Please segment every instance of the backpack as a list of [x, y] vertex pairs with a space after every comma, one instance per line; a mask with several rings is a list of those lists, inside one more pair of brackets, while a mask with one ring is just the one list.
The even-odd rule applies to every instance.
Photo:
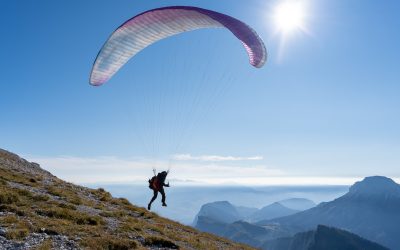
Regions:
[[153, 190], [156, 190], [157, 189], [157, 185], [158, 179], [157, 181], [157, 176], [153, 176], [152, 178], [148, 180], [149, 184], [149, 188]]
[[167, 174], [164, 170], [163, 172], [158, 173], [157, 175], [157, 179], [160, 185], [164, 184], [165, 180], [166, 180]]

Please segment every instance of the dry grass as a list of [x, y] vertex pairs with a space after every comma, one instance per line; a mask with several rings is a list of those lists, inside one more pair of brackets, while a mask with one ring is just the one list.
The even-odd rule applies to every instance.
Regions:
[[[2, 168], [1, 171], [0, 180], [4, 181], [8, 181], [10, 180], [13, 182], [26, 185], [29, 186], [35, 187], [39, 185], [39, 181], [37, 181], [42, 179], [38, 177], [36, 177], [28, 176], [24, 174], [13, 171], [6, 168]], [[32, 181], [31, 180], [31, 179], [35, 181], [34, 182]]]
[[33, 249], [36, 250], [51, 250], [52, 248], [52, 242], [49, 238], [48, 240], [43, 241], [43, 243], [39, 246]]
[[127, 239], [123, 239], [110, 235], [103, 235], [100, 237], [85, 238], [85, 240], [82, 244], [83, 247], [87, 247], [91, 249], [96, 249], [101, 250], [105, 249], [114, 250], [124, 250], [135, 249], [138, 247], [138, 243], [136, 241]]
[[[113, 250], [134, 249], [142, 249], [152, 247], [161, 247], [173, 249], [184, 249], [188, 248], [201, 249], [253, 249], [243, 245], [237, 244], [210, 234], [201, 233], [192, 228], [161, 217], [143, 208], [132, 205], [126, 198], [113, 198], [110, 193], [101, 188], [97, 189], [91, 189], [78, 187], [55, 178], [44, 182], [42, 176], [30, 176], [26, 174], [11, 171], [0, 164], [0, 211], [5, 211], [14, 214], [0, 217], [0, 226], [7, 228], [7, 239], [21, 240], [32, 232], [44, 232], [54, 235], [58, 234], [67, 236], [71, 239], [80, 238], [79, 243], [81, 247], [89, 249], [109, 249]], [[47, 240], [35, 249], [45, 250], [53, 248], [51, 240]], [[19, 185], [10, 185], [10, 183], [18, 183]], [[20, 186], [21, 183], [23, 188], [15, 188]]]
[[10, 192], [3, 190], [2, 194], [1, 192], [0, 195], [0, 204], [10, 204], [15, 203], [19, 201], [18, 195], [12, 192]]
[[13, 215], [8, 215], [10, 216], [0, 217], [0, 224], [3, 225], [7, 226], [7, 231], [5, 235], [7, 239], [17, 240], [21, 240], [25, 238], [29, 234], [30, 230], [31, 229], [29, 224], [24, 220], [20, 220], [17, 216]]

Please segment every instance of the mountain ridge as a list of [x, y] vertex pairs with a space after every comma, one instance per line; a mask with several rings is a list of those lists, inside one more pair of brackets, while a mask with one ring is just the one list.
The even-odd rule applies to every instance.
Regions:
[[239, 249], [253, 249], [245, 245], [234, 243], [226, 239], [209, 234], [200, 232], [195, 229], [161, 217], [154, 213], [133, 205], [127, 200], [123, 198], [115, 198], [102, 188], [92, 189], [68, 183], [40, 168], [39, 164], [30, 162], [10, 152], [0, 149], [0, 249], [96, 249], [202, 249], [220, 249], [224, 248]]
[[275, 202], [262, 208], [257, 211], [251, 215], [249, 216], [248, 220], [251, 222], [255, 222], [263, 220], [276, 218], [294, 214], [301, 211], [291, 209], [283, 205], [279, 202]]
[[[192, 225], [196, 227], [198, 216], [208, 217], [213, 219], [216, 221], [226, 223], [232, 223], [236, 221], [244, 221], [253, 222], [286, 216], [302, 211], [315, 206], [315, 203], [310, 200], [302, 198], [291, 198], [269, 204], [259, 209], [257, 208], [240, 206], [236, 206], [232, 204], [228, 201], [216, 201], [203, 204], [194, 219]], [[294, 209], [290, 207], [297, 207], [299, 210]]]
[[[293, 233], [297, 233], [302, 231], [311, 230], [320, 224], [344, 229], [390, 248], [395, 249], [400, 245], [400, 240], [398, 236], [400, 221], [400, 196], [398, 196], [399, 185], [389, 178], [377, 176], [368, 177], [350, 187], [349, 192], [342, 196], [332, 201], [322, 203], [315, 207], [298, 213], [280, 218], [258, 222], [257, 225], [264, 226], [271, 224], [274, 225], [278, 224], [287, 228], [291, 228]], [[372, 192], [367, 191], [372, 190]]]
[[329, 250], [347, 249], [362, 250], [387, 250], [389, 249], [376, 243], [360, 237], [347, 231], [322, 225], [318, 225], [315, 230], [299, 233], [292, 237], [280, 238], [268, 241], [262, 245], [262, 249], [275, 250], [322, 250], [320, 249]]
[[388, 195], [400, 198], [400, 185], [395, 182], [391, 179], [383, 176], [371, 176], [365, 178], [361, 181], [356, 182], [355, 184], [351, 186], [347, 195], [350, 196], [369, 196], [367, 197], [376, 196], [388, 196]]
[[316, 206], [316, 204], [312, 201], [308, 199], [302, 198], [288, 198], [290, 199], [281, 200], [277, 202], [279, 203], [286, 207], [294, 210], [303, 211], [311, 208]]

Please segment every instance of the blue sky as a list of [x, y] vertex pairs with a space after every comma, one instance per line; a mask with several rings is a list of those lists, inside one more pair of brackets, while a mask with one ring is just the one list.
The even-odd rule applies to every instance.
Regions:
[[[399, 178], [400, 152], [400, 84], [399, 59], [400, 30], [399, 1], [391, 0], [382, 2], [354, 0], [306, 1], [308, 8], [306, 23], [308, 33], [296, 32], [287, 38], [284, 48], [271, 20], [271, 13], [279, 1], [117, 1], [7, 1], [0, 2], [2, 38], [0, 50], [1, 56], [2, 79], [0, 83], [0, 147], [25, 156], [40, 163], [45, 167], [72, 181], [87, 182], [94, 170], [100, 175], [92, 181], [129, 181], [135, 177], [142, 178], [151, 165], [164, 166], [175, 154], [190, 156], [183, 160], [175, 160], [176, 178], [193, 179], [196, 175], [207, 179], [220, 169], [224, 169], [215, 179], [233, 182], [240, 177], [251, 183], [251, 178], [287, 178], [298, 177], [353, 178], [376, 174]], [[167, 39], [148, 48], [127, 64], [110, 82], [99, 88], [90, 87], [88, 80], [93, 60], [110, 33], [124, 21], [143, 11], [161, 6], [182, 4], [203, 7], [229, 14], [251, 25], [265, 41], [270, 58], [264, 68], [257, 70], [248, 65], [246, 55], [240, 44], [229, 32], [221, 30], [202, 30]], [[109, 174], [117, 172], [117, 163], [126, 179], [116, 174], [112, 179]], [[219, 156], [218, 160], [207, 160], [209, 155]], [[212, 96], [225, 88], [230, 91]], [[247, 159], [259, 155], [259, 160]], [[192, 101], [198, 96], [199, 102]]]

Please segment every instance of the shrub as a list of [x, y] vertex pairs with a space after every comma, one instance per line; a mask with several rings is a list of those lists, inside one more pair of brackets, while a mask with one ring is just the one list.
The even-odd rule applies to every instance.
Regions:
[[62, 208], [51, 208], [53, 209], [45, 210], [38, 210], [35, 212], [39, 215], [44, 216], [51, 218], [62, 219], [70, 220], [73, 220], [75, 216], [70, 210]]
[[9, 192], [3, 192], [5, 193], [0, 193], [0, 204], [11, 204], [19, 201], [19, 197], [13, 193]]
[[21, 240], [28, 236], [29, 232], [30, 231], [26, 228], [18, 228], [16, 229], [9, 229], [6, 233], [6, 238], [8, 239], [17, 240]]
[[104, 224], [104, 222], [100, 217], [96, 216], [83, 216], [79, 218], [77, 218], [76, 223], [80, 225], [93, 225], [93, 226], [97, 225]]
[[18, 207], [16, 205], [12, 204], [4, 205], [6, 204], [0, 204], [0, 211], [9, 212], [11, 212], [17, 214], [19, 216], [24, 216], [26, 215], [25, 211], [18, 209]]
[[52, 241], [50, 240], [44, 240], [46, 241], [42, 241], [44, 242], [34, 250], [51, 250], [52, 248]]
[[179, 249], [179, 246], [178, 246], [172, 242], [163, 238], [153, 236], [149, 236], [151, 237], [146, 238], [144, 243], [146, 246], [162, 248]]
[[9, 216], [1, 217], [0, 220], [1, 224], [14, 224], [18, 222], [18, 218], [16, 216], [12, 215], [7, 215]]
[[41, 201], [48, 201], [50, 199], [49, 196], [45, 195], [34, 195], [36, 196], [32, 196], [31, 199], [34, 201], [40, 202]]
[[104, 221], [98, 216], [91, 216], [72, 210], [64, 208], [51, 208], [53, 209], [45, 210], [37, 210], [36, 213], [42, 216], [45, 216], [50, 218], [63, 219], [67, 220], [72, 221], [79, 225], [97, 225], [104, 224]]
[[47, 190], [49, 194], [56, 196], [62, 197], [62, 190], [59, 189], [51, 186], [46, 188], [48, 189]]
[[81, 205], [82, 203], [82, 199], [77, 196], [73, 196], [73, 197], [69, 199], [70, 202], [75, 205]]
[[100, 201], [106, 202], [111, 200], [112, 198], [110, 194], [108, 193], [106, 193], [100, 197]]
[[89, 247], [91, 249], [99, 249], [118, 250], [123, 250], [136, 249], [138, 245], [136, 241], [123, 238], [120, 238], [109, 235], [104, 235], [100, 237], [87, 238], [83, 240], [82, 245]]
[[29, 191], [24, 189], [20, 189], [17, 191], [19, 195], [24, 196], [29, 198], [33, 197], [33, 194]]
[[131, 205], [131, 203], [125, 198], [119, 198], [119, 201], [124, 205]]
[[59, 202], [58, 207], [67, 209], [71, 210], [75, 210], [77, 209], [76, 206], [72, 205], [73, 204], [64, 203], [60, 203]]
[[107, 211], [103, 211], [99, 213], [100, 216], [105, 217], [114, 217], [114, 213], [112, 212]]

